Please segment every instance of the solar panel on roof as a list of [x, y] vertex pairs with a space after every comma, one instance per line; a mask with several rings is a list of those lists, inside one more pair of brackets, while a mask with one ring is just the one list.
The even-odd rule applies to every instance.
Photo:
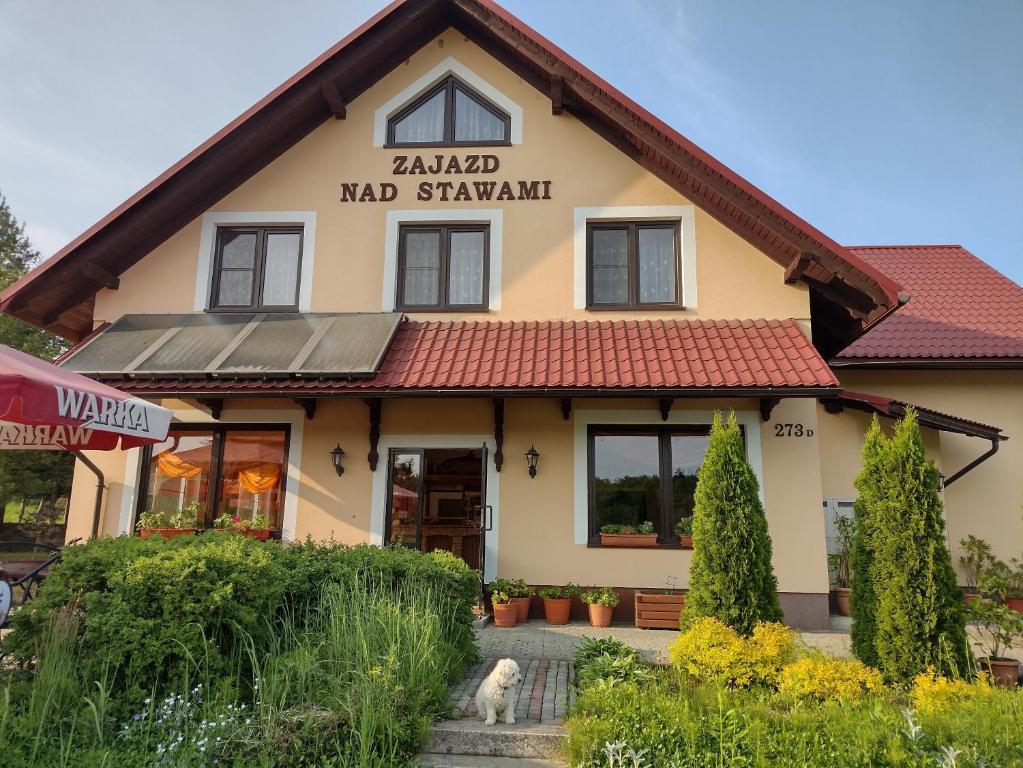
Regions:
[[169, 315], [125, 315], [62, 361], [63, 366], [83, 374], [226, 376], [252, 375], [271, 376], [303, 375], [368, 376], [374, 374], [402, 317], [396, 313], [194, 313]]

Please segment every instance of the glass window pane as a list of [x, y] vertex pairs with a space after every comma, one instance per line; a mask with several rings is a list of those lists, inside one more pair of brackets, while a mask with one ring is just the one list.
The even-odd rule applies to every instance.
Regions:
[[412, 306], [421, 305], [427, 306], [439, 304], [440, 248], [440, 233], [436, 231], [428, 232], [406, 232], [405, 241], [404, 275], [403, 290], [403, 304]]
[[254, 268], [257, 237], [256, 232], [238, 232], [224, 229], [221, 233], [221, 266], [228, 268]]
[[505, 121], [456, 86], [455, 92], [454, 141], [501, 141], [506, 139], [505, 132]]
[[417, 452], [393, 452], [391, 456], [390, 476], [391, 480], [390, 518], [387, 543], [403, 544], [414, 547], [417, 545], [417, 523], [422, 474], [421, 455]]
[[252, 292], [253, 272], [249, 270], [222, 270], [220, 278], [217, 302], [217, 306], [247, 306], [252, 304]]
[[484, 303], [483, 295], [485, 232], [457, 232], [450, 232], [449, 292], [448, 302], [453, 305], [479, 305]]
[[591, 262], [592, 266], [592, 299], [595, 304], [623, 304], [629, 302], [628, 265], [628, 231], [624, 229], [594, 229], [591, 234], [592, 246]]
[[266, 252], [263, 279], [262, 304], [268, 306], [288, 306], [296, 304], [301, 236], [297, 233], [267, 233]]
[[444, 88], [410, 113], [393, 124], [393, 142], [398, 143], [435, 143], [444, 141], [444, 132], [446, 93]]
[[703, 462], [708, 446], [708, 435], [672, 435], [671, 440], [672, 482], [672, 509], [671, 520], [672, 528], [683, 517], [692, 516], [694, 509], [694, 498], [698, 472]]
[[146, 501], [143, 512], [158, 513], [164, 516], [163, 525], [182, 527], [204, 527], [205, 511], [208, 484], [212, 481], [211, 473], [213, 432], [203, 430], [172, 432], [166, 440], [153, 446], [151, 459], [148, 471], [148, 487]]
[[659, 533], [661, 501], [660, 481], [659, 440], [656, 435], [599, 435], [594, 437], [594, 515], [597, 529], [606, 524], [636, 525], [645, 521], [651, 522]]
[[676, 300], [676, 275], [675, 236], [673, 227], [640, 227], [637, 232], [638, 238], [639, 302], [644, 303], [672, 302]]
[[240, 522], [268, 523], [270, 528], [279, 529], [280, 517], [282, 479], [285, 474], [285, 433], [281, 430], [253, 431], [245, 430], [234, 430], [225, 432], [224, 441], [223, 463], [220, 468], [221, 488], [215, 516], [226, 514]]

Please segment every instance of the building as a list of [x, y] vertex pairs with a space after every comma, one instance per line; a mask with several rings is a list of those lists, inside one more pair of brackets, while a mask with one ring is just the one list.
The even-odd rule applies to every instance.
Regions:
[[[451, 549], [485, 573], [545, 584], [611, 584], [622, 591], [621, 619], [630, 615], [632, 589], [686, 585], [690, 558], [672, 528], [692, 510], [692, 490], [714, 411], [735, 410], [765, 502], [782, 605], [789, 624], [812, 629], [828, 626], [827, 516], [848, 502], [869, 411], [894, 416], [910, 402], [923, 407], [929, 449], [949, 477], [992, 447], [999, 451], [948, 488], [947, 506], [952, 543], [970, 531], [987, 536], [1004, 557], [1023, 543], [1018, 441], [1002, 442], [1023, 427], [1020, 366], [1023, 338], [1022, 290], [958, 248], [843, 248], [714, 159], [489, 0], [407, 0], [386, 8], [0, 296], [0, 309], [78, 342], [63, 364], [174, 409], [177, 419], [171, 438], [156, 449], [95, 456], [107, 484], [99, 527], [106, 536], [129, 532], [144, 509], [185, 510], [207, 527], [220, 514], [267, 515], [281, 539], [321, 538]], [[604, 523], [649, 520], [660, 535], [655, 548], [601, 547], [597, 529]], [[89, 533], [96, 485], [87, 467], [77, 467], [67, 536]]]

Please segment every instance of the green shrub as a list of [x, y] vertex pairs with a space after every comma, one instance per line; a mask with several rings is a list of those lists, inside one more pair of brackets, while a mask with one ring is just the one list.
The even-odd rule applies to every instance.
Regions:
[[799, 700], [808, 700], [821, 702], [833, 700], [848, 701], [860, 699], [867, 695], [880, 692], [883, 688], [883, 681], [880, 673], [856, 660], [834, 658], [821, 653], [810, 653], [782, 668], [779, 680], [779, 693], [784, 697]]
[[681, 619], [683, 629], [702, 617], [715, 617], [744, 635], [749, 635], [759, 621], [780, 621], [782, 617], [771, 559], [772, 549], [765, 516], [760, 500], [757, 479], [747, 461], [742, 434], [733, 412], [725, 424], [716, 412], [709, 438], [708, 449], [698, 476], [693, 521], [693, 553], [688, 591]]
[[882, 446], [877, 471], [878, 494], [870, 503], [868, 540], [872, 555], [868, 572], [876, 598], [874, 644], [878, 666], [888, 680], [906, 682], [929, 668], [951, 675], [965, 674], [970, 662], [965, 626], [963, 595], [956, 582], [945, 535], [940, 488], [940, 474], [934, 462], [926, 459], [915, 411], [908, 409], [904, 418], [898, 422], [890, 440], [881, 435], [876, 438]]
[[620, 602], [620, 596], [612, 587], [596, 587], [581, 593], [581, 600], [584, 604], [591, 605], [598, 605], [616, 607]]
[[695, 622], [669, 645], [669, 655], [673, 666], [684, 675], [697, 680], [741, 688], [756, 685], [776, 686], [782, 667], [794, 658], [796, 653], [794, 632], [783, 625], [774, 622], [757, 624], [749, 638], [745, 638], [732, 628], [713, 617], [706, 617]]
[[573, 663], [577, 671], [596, 658], [605, 655], [616, 657], [637, 657], [637, 652], [625, 643], [611, 636], [597, 638], [584, 636], [573, 654]]
[[851, 633], [852, 650], [858, 659], [869, 666], [878, 666], [877, 653], [875, 644], [877, 600], [873, 579], [873, 545], [874, 527], [873, 516], [881, 498], [881, 480], [883, 469], [883, 455], [888, 445], [875, 415], [867, 432], [861, 453], [862, 467], [855, 480], [858, 495], [854, 503], [853, 536], [850, 553], [851, 589], [850, 605], [853, 622]]

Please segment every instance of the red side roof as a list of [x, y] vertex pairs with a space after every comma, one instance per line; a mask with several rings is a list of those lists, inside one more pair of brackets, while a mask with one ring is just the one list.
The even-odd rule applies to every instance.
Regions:
[[951, 432], [990, 439], [1004, 440], [1009, 438], [1001, 434], [1001, 428], [931, 409], [909, 402], [874, 394], [845, 390], [835, 399], [843, 405], [867, 412], [873, 412], [894, 419], [904, 418], [907, 407], [911, 407], [917, 412], [919, 421], [924, 426]]
[[188, 378], [129, 379], [117, 382], [120, 388], [142, 394], [294, 393], [300, 395], [439, 392], [464, 393], [501, 391], [510, 394], [586, 394], [598, 391], [623, 394], [634, 391], [674, 391], [680, 393], [713, 390], [755, 391], [782, 390], [790, 394], [810, 394], [839, 387], [837, 379], [794, 320], [688, 321], [643, 320], [587, 322], [556, 321], [546, 322], [405, 322], [399, 327], [375, 377], [359, 380], [322, 379]]
[[1023, 288], [959, 245], [916, 245], [912, 246], [865, 246], [848, 248], [902, 285], [911, 296], [911, 300], [843, 350], [832, 362], [837, 365], [934, 361], [965, 362], [969, 361], [1008, 362], [1023, 360]]

